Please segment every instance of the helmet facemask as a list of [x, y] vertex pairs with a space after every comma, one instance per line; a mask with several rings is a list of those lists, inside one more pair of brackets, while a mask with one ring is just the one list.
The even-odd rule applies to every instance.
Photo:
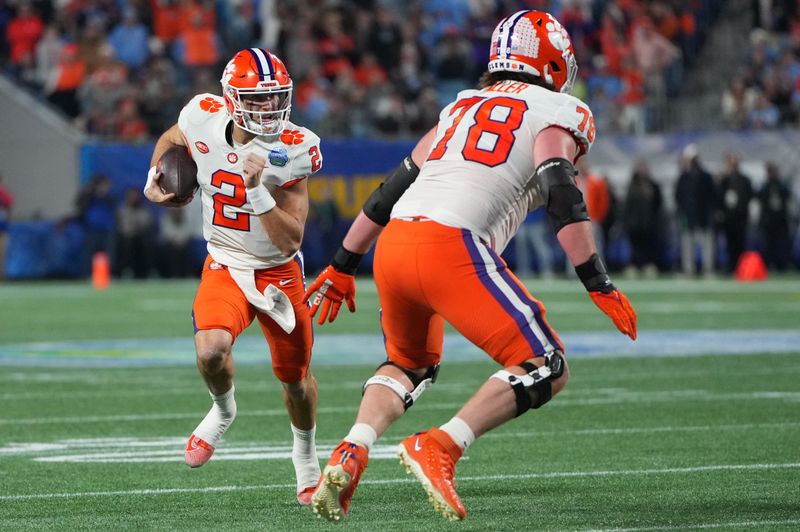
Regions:
[[270, 88], [241, 89], [228, 85], [223, 88], [231, 117], [238, 126], [251, 133], [258, 135], [273, 135], [280, 134], [284, 129], [290, 115], [291, 105], [292, 86], [290, 82], [288, 86], [277, 86]]

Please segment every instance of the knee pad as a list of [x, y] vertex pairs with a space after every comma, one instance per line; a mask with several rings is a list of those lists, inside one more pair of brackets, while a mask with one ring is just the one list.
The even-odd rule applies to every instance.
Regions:
[[440, 366], [438, 364], [428, 368], [426, 372], [421, 376], [390, 361], [386, 361], [380, 365], [377, 369], [387, 365], [392, 365], [403, 371], [412, 383], [413, 389], [410, 391], [406, 390], [405, 386], [398, 380], [386, 375], [375, 375], [367, 380], [363, 386], [362, 395], [368, 386], [373, 385], [382, 385], [388, 387], [400, 397], [404, 404], [404, 409], [408, 410], [427, 388], [431, 386], [436, 380]]
[[516, 398], [517, 409], [516, 418], [532, 408], [537, 409], [547, 403], [552, 397], [552, 381], [562, 376], [564, 371], [564, 361], [561, 351], [557, 350], [545, 356], [546, 362], [544, 366], [538, 367], [528, 361], [519, 365], [528, 373], [521, 375], [517, 375], [502, 369], [491, 376], [503, 381], [511, 386]]

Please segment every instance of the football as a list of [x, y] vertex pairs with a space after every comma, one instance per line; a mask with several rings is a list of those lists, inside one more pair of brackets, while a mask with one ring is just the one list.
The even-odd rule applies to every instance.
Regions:
[[163, 153], [157, 164], [157, 169], [163, 174], [158, 181], [163, 193], [175, 193], [174, 201], [180, 202], [192, 197], [199, 187], [197, 179], [197, 166], [185, 146], [174, 146]]

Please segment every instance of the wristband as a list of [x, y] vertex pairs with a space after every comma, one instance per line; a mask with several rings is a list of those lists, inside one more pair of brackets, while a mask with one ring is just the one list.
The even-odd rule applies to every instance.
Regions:
[[154, 178], [158, 171], [156, 166], [152, 166], [149, 170], [147, 176], [147, 180], [143, 190], [144, 191], [151, 186], [152, 183]]
[[258, 215], [263, 214], [273, 209], [277, 205], [273, 197], [272, 197], [264, 186], [259, 185], [255, 188], [250, 189], [246, 189], [246, 193], [247, 199], [253, 208], [254, 214]]
[[357, 269], [364, 255], [348, 251], [342, 244], [336, 252], [331, 262], [331, 266], [337, 271], [344, 274], [353, 275]]
[[576, 273], [588, 292], [596, 292], [609, 293], [614, 291], [615, 287], [611, 282], [607, 272], [606, 268], [598, 254], [594, 253], [587, 261], [575, 267]]

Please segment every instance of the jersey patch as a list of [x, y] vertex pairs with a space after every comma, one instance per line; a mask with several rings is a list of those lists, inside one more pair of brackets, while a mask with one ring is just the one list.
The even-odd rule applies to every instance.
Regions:
[[270, 150], [268, 157], [269, 164], [279, 167], [285, 167], [289, 160], [288, 152], [285, 147], [278, 147]]

